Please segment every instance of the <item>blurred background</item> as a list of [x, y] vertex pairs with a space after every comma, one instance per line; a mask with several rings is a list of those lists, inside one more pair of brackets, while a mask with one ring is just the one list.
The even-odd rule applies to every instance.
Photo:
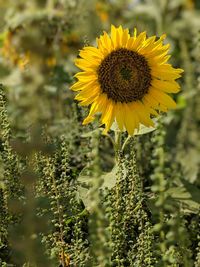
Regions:
[[[167, 266], [200, 267], [200, 261], [200, 102], [200, 0], [32, 0], [0, 1], [0, 170], [0, 266], [48, 267], [61, 266], [119, 266], [144, 267]], [[134, 138], [127, 147], [121, 160], [120, 171], [115, 169], [114, 151], [110, 137], [102, 136], [96, 120], [93, 125], [82, 126], [82, 121], [88, 111], [73, 100], [75, 94], [68, 89], [74, 81], [73, 75], [78, 71], [74, 64], [74, 60], [83, 46], [95, 45], [95, 40], [104, 30], [109, 32], [111, 24], [129, 28], [132, 34], [135, 26], [139, 32], [146, 31], [148, 36], [167, 34], [166, 42], [171, 44], [171, 56], [170, 62], [173, 66], [184, 69], [184, 75], [180, 80], [181, 92], [175, 96], [178, 108], [161, 117], [155, 131]], [[123, 132], [123, 138], [128, 137]]]

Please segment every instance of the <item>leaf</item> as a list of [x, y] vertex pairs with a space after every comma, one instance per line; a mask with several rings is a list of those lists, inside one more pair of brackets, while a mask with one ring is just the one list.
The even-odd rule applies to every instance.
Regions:
[[[183, 179], [182, 178], [179, 182], [178, 186], [175, 186], [170, 188], [164, 192], [162, 193], [165, 194], [167, 200], [166, 201], [165, 205], [170, 206], [168, 207], [174, 208], [175, 206], [179, 207], [181, 203], [181, 210], [185, 213], [191, 213], [198, 214], [200, 207], [200, 190], [198, 187]], [[158, 211], [156, 206], [157, 198], [158, 196], [154, 195], [150, 195], [149, 197], [148, 195], [148, 200], [147, 205], [150, 210], [153, 214], [157, 214]]]
[[187, 200], [191, 198], [191, 195], [184, 189], [186, 188], [180, 187], [174, 187], [169, 189], [165, 192], [173, 198], [176, 199], [183, 200]]
[[97, 129], [90, 131], [86, 133], [84, 133], [80, 136], [83, 138], [86, 138], [91, 137], [95, 135], [99, 135], [99, 133], [103, 131], [103, 128], [97, 128]]
[[92, 185], [92, 179], [94, 179], [90, 176], [82, 175], [80, 175], [77, 180], [79, 184], [81, 184], [84, 188], [88, 188], [89, 189]]
[[157, 129], [155, 128], [157, 127], [147, 127], [143, 125], [140, 124], [140, 126], [139, 131], [135, 131], [134, 135], [141, 135], [149, 133]]
[[86, 208], [89, 208], [90, 206], [90, 189], [93, 187], [94, 183], [94, 179], [101, 179], [102, 181], [102, 185], [98, 188], [103, 190], [107, 188], [107, 189], [111, 189], [116, 185], [117, 167], [115, 166], [112, 170], [111, 172], [105, 173], [101, 176], [99, 177], [95, 177], [83, 175], [80, 175], [77, 180], [78, 182], [78, 194], [79, 196], [82, 200]]
[[[157, 129], [155, 128], [157, 127], [147, 127], [141, 124], [140, 123], [139, 130], [135, 130], [134, 135], [141, 135], [149, 133]], [[116, 121], [112, 124], [111, 129], [111, 130], [116, 131], [120, 131], [116, 122]], [[158, 120], [154, 119], [153, 120], [156, 126], [156, 121]], [[124, 132], [126, 131], [124, 128]]]
[[182, 179], [181, 181], [183, 186], [170, 188], [165, 192], [172, 198], [177, 201], [183, 205], [182, 209], [186, 212], [198, 213], [200, 208], [200, 189], [198, 188], [194, 185], [185, 180]]
[[107, 188], [108, 189], [112, 189], [116, 184], [117, 170], [117, 166], [115, 166], [112, 170], [112, 171], [108, 173], [101, 176], [102, 180], [103, 178], [103, 183], [101, 187], [99, 188], [103, 189]]
[[82, 200], [84, 204], [85, 207], [88, 208], [89, 208], [90, 204], [89, 189], [90, 188], [85, 187], [82, 185], [78, 185], [77, 191], [78, 195], [78, 198]]
[[190, 193], [192, 200], [198, 203], [199, 205], [200, 203], [200, 189], [198, 187], [184, 179], [181, 179], [181, 183], [182, 181], [184, 188], [188, 191], [186, 192]]
[[[179, 151], [180, 155], [179, 160], [183, 168], [184, 173], [185, 173], [188, 178], [189, 182], [194, 183], [198, 178], [199, 167], [200, 161], [199, 152], [197, 148], [195, 147], [190, 146], [187, 150], [187, 153], [184, 153], [184, 151], [180, 152]], [[192, 140], [193, 143], [195, 141], [193, 140], [198, 140], [198, 136], [199, 134], [197, 130], [196, 132], [192, 132], [192, 136], [190, 137]]]

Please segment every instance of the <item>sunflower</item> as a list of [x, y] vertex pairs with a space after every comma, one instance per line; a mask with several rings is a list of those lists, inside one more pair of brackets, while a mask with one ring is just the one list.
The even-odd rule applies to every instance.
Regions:
[[128, 29], [123, 29], [121, 26], [117, 28], [111, 25], [111, 37], [105, 32], [97, 40], [97, 47], [88, 46], [83, 48], [80, 52], [80, 57], [76, 59], [75, 64], [83, 71], [76, 74], [77, 82], [70, 88], [75, 91], [80, 91], [75, 98], [84, 106], [90, 105], [90, 112], [83, 122], [84, 125], [94, 120], [95, 113], [101, 113], [100, 123], [105, 124], [105, 132], [107, 132], [115, 121], [121, 131], [126, 130], [131, 136], [141, 124], [148, 127], [153, 126], [152, 116], [158, 116], [158, 111], [166, 112], [176, 107], [176, 102], [166, 93], [179, 93], [180, 87], [175, 80], [180, 77], [183, 70], [174, 68], [166, 62], [171, 58], [168, 54], [169, 48], [169, 44], [162, 44], [166, 36], [162, 35], [159, 39], [155, 36], [147, 38], [145, 31], [137, 35], [136, 29], [131, 37]]

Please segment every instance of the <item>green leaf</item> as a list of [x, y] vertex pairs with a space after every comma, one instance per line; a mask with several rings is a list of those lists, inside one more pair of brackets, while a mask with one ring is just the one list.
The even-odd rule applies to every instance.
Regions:
[[102, 183], [100, 187], [98, 188], [103, 190], [107, 188], [108, 189], [112, 189], [116, 184], [117, 171], [117, 167], [115, 166], [112, 170], [112, 171], [108, 173], [104, 173], [103, 175], [99, 177], [95, 177], [83, 175], [80, 175], [77, 180], [78, 184], [78, 194], [79, 198], [81, 198], [86, 208], [89, 208], [90, 206], [90, 196], [89, 198], [90, 190], [94, 184], [94, 179], [101, 179], [102, 181]]
[[86, 138], [91, 137], [97, 134], [97, 135], [104, 130], [102, 129], [104, 128], [97, 128], [97, 129], [90, 131], [81, 135], [81, 137]]
[[134, 135], [141, 135], [149, 133], [157, 129], [155, 128], [157, 127], [147, 127], [143, 125], [140, 125], [139, 131], [135, 131]]
[[90, 207], [90, 201], [89, 192], [89, 188], [87, 187], [82, 186], [84, 185], [78, 185], [77, 192], [78, 194], [78, 198], [82, 200], [84, 204], [85, 207], [88, 208]]
[[185, 189], [190, 195], [193, 201], [198, 202], [196, 203], [200, 204], [200, 189], [198, 187], [184, 179], [181, 180], [181, 181]]
[[113, 189], [111, 188], [115, 187], [117, 178], [117, 166], [115, 166], [112, 170], [112, 171], [101, 176], [102, 180], [103, 178], [103, 183], [101, 187], [99, 188], [103, 189], [107, 188], [108, 189]]
[[[140, 123], [139, 130], [135, 130], [134, 134], [132, 135], [141, 135], [149, 133], [155, 130], [156, 130], [156, 126], [155, 127], [147, 127], [141, 124]], [[111, 129], [111, 130], [116, 131], [120, 131], [116, 122], [116, 121], [112, 124]], [[156, 121], [158, 120], [154, 119], [153, 120], [155, 124], [156, 125]], [[124, 128], [124, 132], [126, 131]]]
[[170, 188], [166, 192], [171, 198], [177, 201], [181, 204], [182, 204], [182, 208], [185, 212], [194, 213], [198, 213], [200, 208], [200, 189], [198, 188], [194, 185], [185, 180], [182, 179], [181, 182], [182, 182], [182, 186]]

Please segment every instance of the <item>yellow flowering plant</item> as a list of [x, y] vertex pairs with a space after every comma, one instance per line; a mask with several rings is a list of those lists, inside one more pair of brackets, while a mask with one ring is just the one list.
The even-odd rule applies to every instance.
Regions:
[[121, 26], [117, 28], [111, 25], [111, 37], [105, 32], [97, 40], [97, 47], [89, 46], [84, 47], [80, 52], [80, 58], [76, 59], [75, 65], [82, 70], [75, 75], [77, 82], [70, 88], [78, 93], [75, 98], [83, 106], [91, 105], [89, 114], [82, 124], [86, 124], [94, 120], [95, 113], [101, 113], [100, 123], [105, 124], [105, 133], [110, 129], [115, 120], [120, 131], [126, 130], [129, 135], [133, 135], [135, 131], [139, 129], [140, 124], [148, 127], [155, 126], [151, 116], [158, 116], [158, 111], [166, 112], [170, 109], [177, 107], [175, 102], [168, 94], [179, 92], [180, 87], [176, 80], [181, 77], [182, 69], [173, 68], [168, 62], [170, 56], [168, 52], [171, 45], [162, 43], [166, 36], [164, 33], [160, 38], [153, 36], [148, 38], [145, 31], [137, 35], [136, 29], [133, 36], [131, 36], [128, 29], [123, 29]]

